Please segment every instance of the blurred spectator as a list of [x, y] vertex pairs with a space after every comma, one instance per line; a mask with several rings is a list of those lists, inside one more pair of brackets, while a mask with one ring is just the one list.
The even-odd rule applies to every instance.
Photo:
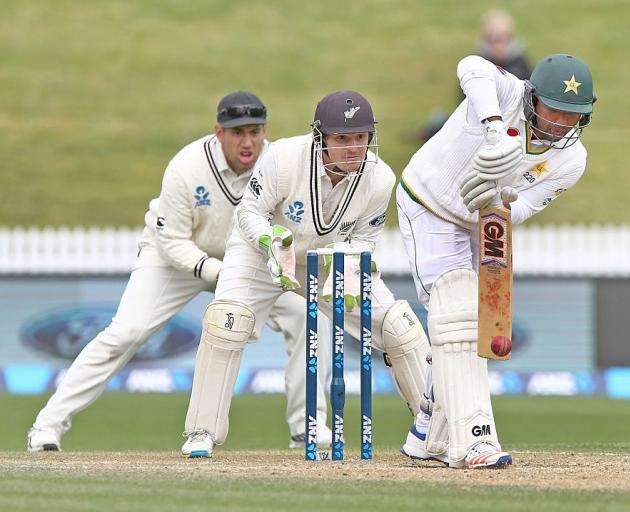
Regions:
[[[482, 28], [482, 38], [473, 54], [481, 56], [511, 73], [520, 79], [529, 79], [531, 72], [531, 64], [524, 52], [523, 46], [516, 36], [514, 19], [509, 13], [501, 9], [493, 9], [484, 13], [481, 18]], [[441, 129], [448, 116], [443, 108], [438, 107], [432, 112], [428, 121], [423, 125], [418, 134], [419, 143], [423, 144]], [[460, 103], [465, 97], [462, 91], [458, 86], [457, 98]]]
[[515, 25], [512, 16], [505, 11], [498, 9], [493, 9], [482, 15], [483, 38], [478, 47], [476, 53], [513, 74], [520, 79], [529, 79], [531, 72], [531, 66], [528, 58], [524, 53], [523, 46], [515, 34]]

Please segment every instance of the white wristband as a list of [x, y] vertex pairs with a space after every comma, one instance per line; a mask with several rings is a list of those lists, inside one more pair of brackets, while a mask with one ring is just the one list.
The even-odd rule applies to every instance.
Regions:
[[212, 286], [216, 286], [218, 276], [223, 264], [221, 260], [214, 258], [209, 258], [205, 259], [201, 264], [200, 275], [201, 279], [207, 282]]

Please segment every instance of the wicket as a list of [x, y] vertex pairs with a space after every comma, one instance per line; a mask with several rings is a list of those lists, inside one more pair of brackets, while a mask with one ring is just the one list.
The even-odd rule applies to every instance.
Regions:
[[309, 250], [307, 256], [307, 303], [306, 308], [307, 322], [306, 345], [306, 426], [305, 459], [313, 461], [318, 459], [317, 444], [317, 374], [318, 312], [318, 259], [320, 255], [332, 255], [333, 289], [332, 340], [333, 344], [332, 357], [332, 376], [330, 392], [333, 423], [332, 460], [342, 460], [344, 456], [344, 416], [345, 394], [344, 369], [344, 315], [345, 311], [344, 290], [344, 260], [346, 255], [360, 254], [360, 336], [361, 348], [360, 371], [361, 423], [361, 459], [372, 459], [372, 333], [371, 310], [371, 252], [334, 251], [330, 249]]

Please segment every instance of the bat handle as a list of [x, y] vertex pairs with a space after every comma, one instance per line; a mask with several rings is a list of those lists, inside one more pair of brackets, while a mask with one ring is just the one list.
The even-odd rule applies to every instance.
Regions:
[[501, 197], [500, 191], [497, 190], [496, 193], [488, 205], [488, 207], [493, 208], [500, 208], [504, 206]]

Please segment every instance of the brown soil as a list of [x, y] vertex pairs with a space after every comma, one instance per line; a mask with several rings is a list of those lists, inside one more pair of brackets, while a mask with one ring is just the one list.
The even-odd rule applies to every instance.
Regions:
[[236, 478], [293, 479], [297, 481], [318, 480], [353, 480], [384, 482], [422, 482], [432, 484], [445, 483], [464, 486], [475, 485], [520, 486], [534, 488], [598, 490], [630, 492], [630, 454], [547, 453], [519, 452], [513, 453], [514, 465], [502, 470], [451, 470], [438, 463], [416, 463], [395, 453], [377, 453], [373, 461], [361, 461], [352, 451], [345, 461], [307, 462], [301, 459], [301, 453], [293, 451], [234, 451], [222, 450], [216, 452], [212, 459], [186, 459], [173, 452], [82, 452], [51, 452], [32, 454], [0, 451], [0, 473], [43, 472], [84, 475], [128, 475], [137, 478], [182, 478], [199, 479]]

